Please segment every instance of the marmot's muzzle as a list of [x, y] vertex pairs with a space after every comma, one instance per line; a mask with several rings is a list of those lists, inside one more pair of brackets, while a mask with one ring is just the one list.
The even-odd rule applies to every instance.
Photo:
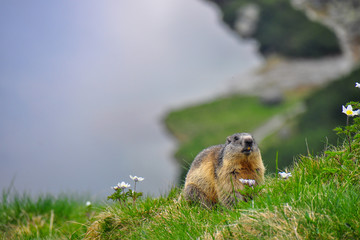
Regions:
[[244, 146], [244, 147], [242, 151], [242, 152], [246, 154], [250, 154], [253, 150], [253, 147], [254, 143], [252, 139], [245, 139], [243, 144]]

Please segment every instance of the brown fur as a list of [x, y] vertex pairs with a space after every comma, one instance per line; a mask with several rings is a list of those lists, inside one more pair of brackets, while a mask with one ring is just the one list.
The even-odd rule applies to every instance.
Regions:
[[[240, 194], [238, 190], [243, 190], [244, 186], [238, 179], [255, 179], [256, 185], [263, 183], [264, 179], [265, 168], [263, 164], [260, 152], [252, 136], [246, 133], [237, 133], [227, 138], [226, 144], [213, 146], [206, 149], [199, 153], [194, 160], [186, 177], [184, 190], [183, 194], [186, 200], [191, 201], [197, 201], [208, 207], [210, 207], [219, 202], [226, 206], [231, 206], [238, 200], [247, 200]], [[245, 149], [252, 149], [247, 151]]]

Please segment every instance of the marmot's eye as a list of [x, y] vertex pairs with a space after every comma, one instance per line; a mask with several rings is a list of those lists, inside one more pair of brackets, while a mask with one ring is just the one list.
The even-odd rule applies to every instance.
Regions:
[[239, 139], [239, 137], [238, 136], [234, 136], [234, 141], [240, 140]]

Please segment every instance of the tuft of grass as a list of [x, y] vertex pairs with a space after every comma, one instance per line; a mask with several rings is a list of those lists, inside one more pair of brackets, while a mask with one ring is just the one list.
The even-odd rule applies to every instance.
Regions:
[[9, 188], [2, 192], [0, 204], [0, 233], [1, 239], [41, 239], [45, 238], [62, 239], [82, 239], [83, 235], [87, 229], [86, 224], [99, 210], [93, 207], [89, 207], [85, 206], [85, 200], [81, 197], [62, 195], [56, 197], [48, 194], [39, 196], [35, 198], [26, 193], [22, 194], [12, 192]]

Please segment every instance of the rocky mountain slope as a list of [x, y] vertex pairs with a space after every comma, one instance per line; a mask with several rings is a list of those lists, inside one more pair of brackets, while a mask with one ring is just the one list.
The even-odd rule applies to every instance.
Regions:
[[340, 1], [336, 0], [291, 0], [293, 6], [306, 12], [307, 16], [311, 19], [320, 22], [329, 27], [334, 31], [338, 38], [344, 55], [350, 58], [354, 62], [359, 62], [360, 58], [360, 0], [344, 0]]

